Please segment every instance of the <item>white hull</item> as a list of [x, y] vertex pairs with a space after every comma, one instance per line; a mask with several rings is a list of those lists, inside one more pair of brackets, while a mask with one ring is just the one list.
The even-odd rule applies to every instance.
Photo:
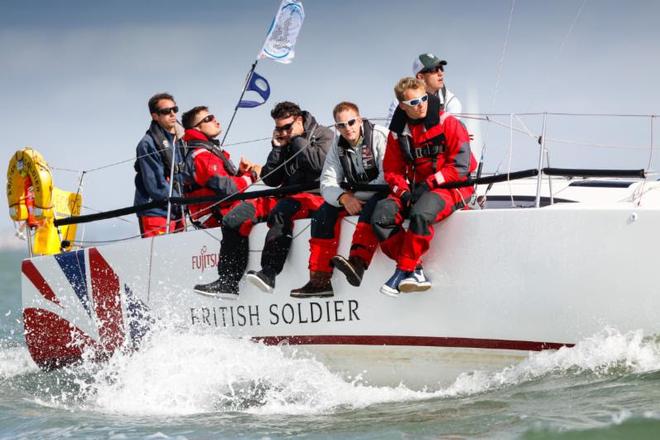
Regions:
[[[379, 286], [392, 274], [394, 263], [378, 253], [360, 288], [351, 287], [338, 272], [333, 277], [335, 298], [298, 300], [289, 297], [289, 291], [307, 282], [309, 220], [296, 222], [294, 243], [284, 271], [278, 278], [274, 294], [266, 294], [242, 280], [239, 301], [228, 301], [194, 294], [192, 285], [215, 280], [220, 230], [196, 231], [127, 242], [62, 257], [39, 257], [23, 264], [23, 308], [50, 311], [88, 336], [85, 345], [98, 344], [108, 352], [136, 338], [134, 330], [146, 321], [135, 314], [135, 303], [159, 319], [184, 328], [256, 338], [270, 344], [288, 344], [314, 354], [332, 369], [353, 377], [359, 373], [371, 383], [418, 386], [446, 383], [463, 371], [506, 366], [534, 351], [573, 343], [608, 326], [624, 331], [643, 328], [646, 334], [660, 333], [660, 299], [654, 250], [660, 248], [660, 207], [639, 207], [618, 201], [598, 204], [574, 203], [527, 209], [496, 209], [457, 212], [439, 226], [429, 254], [424, 258], [424, 269], [434, 283], [431, 291], [392, 298], [379, 294]], [[37, 316], [26, 325], [28, 345], [35, 361], [46, 367], [76, 359], [76, 348], [56, 348], [66, 342], [66, 336], [55, 342], [56, 325], [43, 324], [51, 315], [33, 311]], [[257, 268], [266, 228], [258, 224], [250, 238], [250, 268]], [[347, 255], [354, 219], [344, 220], [340, 253]], [[40, 283], [35, 271], [45, 279], [59, 305]], [[98, 270], [99, 262], [106, 261], [110, 269]], [[76, 271], [83, 274], [76, 288]]]

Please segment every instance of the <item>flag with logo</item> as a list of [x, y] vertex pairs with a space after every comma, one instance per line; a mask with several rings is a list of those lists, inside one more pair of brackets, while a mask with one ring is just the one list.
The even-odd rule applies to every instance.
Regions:
[[287, 64], [291, 62], [295, 56], [294, 47], [304, 19], [304, 11], [302, 3], [296, 0], [282, 0], [275, 17], [272, 23], [263, 46], [258, 56], [259, 59], [268, 58], [278, 62]]

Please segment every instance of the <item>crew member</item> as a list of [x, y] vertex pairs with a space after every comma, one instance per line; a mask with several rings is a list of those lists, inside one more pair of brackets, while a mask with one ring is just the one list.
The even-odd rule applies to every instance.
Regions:
[[[308, 217], [321, 206], [323, 199], [318, 193], [304, 192], [281, 197], [263, 197], [240, 202], [222, 217], [223, 239], [220, 252], [219, 279], [211, 283], [194, 286], [197, 292], [211, 295], [215, 294], [234, 299], [238, 297], [238, 284], [246, 268], [248, 259], [248, 236], [253, 224], [266, 220], [269, 227], [261, 257], [261, 270], [248, 272], [247, 279], [265, 292], [273, 292], [276, 277], [282, 270], [292, 242], [293, 221]], [[260, 178], [266, 185], [275, 187], [314, 182], [319, 178], [327, 152], [333, 140], [333, 134], [331, 130], [318, 124], [313, 116], [293, 102], [284, 101], [277, 104], [271, 112], [275, 125], [271, 142], [272, 148], [266, 163], [261, 170]]]
[[[454, 115], [462, 113], [462, 104], [454, 94], [446, 88], [444, 68], [447, 64], [447, 60], [442, 60], [433, 54], [429, 53], [417, 55], [413, 61], [412, 70], [414, 76], [418, 79], [423, 80], [429, 97], [434, 97], [438, 99], [443, 110]], [[390, 105], [388, 112], [388, 121], [392, 120], [395, 113], [400, 114], [401, 119], [405, 119], [402, 110], [396, 110], [400, 108], [398, 100], [394, 99]]]
[[[178, 108], [172, 95], [165, 93], [160, 93], [151, 97], [148, 102], [148, 106], [152, 119], [150, 126], [146, 133], [137, 146], [136, 151], [137, 158], [134, 166], [137, 173], [135, 177], [135, 189], [134, 206], [168, 198], [170, 194], [170, 178], [174, 162], [174, 170], [171, 196], [176, 197], [181, 197], [184, 164], [185, 146], [181, 138], [182, 133], [178, 132], [176, 116]], [[168, 207], [153, 207], [137, 213], [142, 237], [149, 237], [165, 233], [167, 228]], [[185, 229], [181, 206], [171, 205], [169, 231], [174, 233]]]
[[[431, 284], [420, 268], [422, 257], [428, 249], [434, 233], [433, 224], [441, 221], [458, 209], [463, 208], [474, 192], [473, 186], [456, 189], [443, 189], [438, 186], [444, 183], [465, 181], [476, 168], [476, 161], [471, 152], [468, 133], [460, 121], [441, 109], [439, 101], [430, 99], [423, 80], [408, 77], [400, 80], [393, 89], [406, 118], [401, 132], [390, 132], [383, 165], [385, 177], [392, 193], [377, 205], [372, 218], [383, 252], [398, 263], [392, 276], [381, 288], [381, 293], [395, 297], [401, 292], [423, 291], [430, 288]], [[402, 227], [403, 215], [409, 209], [410, 226], [406, 232]]]
[[[345, 274], [349, 283], [355, 286], [360, 285], [364, 271], [370, 264], [378, 243], [371, 224], [371, 217], [377, 202], [386, 196], [381, 193], [345, 190], [340, 185], [345, 182], [351, 185], [360, 184], [385, 184], [382, 165], [387, 140], [388, 130], [361, 117], [357, 105], [350, 102], [341, 102], [334, 107], [333, 116], [338, 134], [326, 158], [321, 177], [321, 193], [325, 202], [312, 217], [309, 261], [310, 279], [303, 287], [291, 291], [291, 297], [320, 297], [333, 296], [331, 280], [333, 265]], [[353, 237], [348, 259], [336, 254], [338, 246], [342, 218], [347, 215], [359, 215], [357, 225]]]
[[[238, 192], [242, 192], [257, 179], [258, 173], [261, 167], [242, 158], [237, 168], [231, 160], [229, 153], [220, 146], [217, 138], [222, 131], [221, 126], [215, 115], [209, 113], [208, 106], [196, 106], [182, 115], [182, 123], [185, 129], [184, 139], [188, 147], [186, 158], [186, 178], [184, 184], [185, 196], [191, 198], [217, 195], [221, 197], [227, 197]], [[227, 212], [233, 203], [229, 202], [205, 202], [188, 205], [191, 220], [197, 227], [208, 228], [220, 226], [223, 212]]]

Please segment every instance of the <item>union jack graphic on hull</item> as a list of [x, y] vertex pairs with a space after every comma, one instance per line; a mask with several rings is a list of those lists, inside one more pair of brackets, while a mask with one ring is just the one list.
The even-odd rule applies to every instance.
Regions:
[[23, 313], [26, 343], [34, 361], [42, 368], [51, 369], [80, 360], [88, 352], [95, 361], [107, 358], [119, 348], [134, 349], [151, 324], [148, 307], [136, 297], [126, 284], [122, 293], [119, 277], [96, 248], [91, 249], [65, 253], [54, 256], [22, 261], [23, 283], [31, 283], [34, 289], [23, 289], [34, 293], [24, 297], [24, 309]]

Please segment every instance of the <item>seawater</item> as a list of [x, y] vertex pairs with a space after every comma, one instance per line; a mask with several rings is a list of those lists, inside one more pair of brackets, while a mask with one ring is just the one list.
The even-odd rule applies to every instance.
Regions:
[[494, 372], [466, 371], [451, 385], [431, 391], [415, 391], [402, 387], [373, 387], [358, 379], [348, 381], [330, 372], [321, 362], [280, 347], [270, 347], [215, 335], [192, 333], [165, 327], [152, 333], [140, 351], [131, 355], [117, 354], [104, 366], [88, 363], [51, 372], [42, 372], [32, 362], [22, 336], [19, 269], [22, 253], [0, 252], [0, 439], [31, 439], [89, 438], [100, 439], [269, 439], [299, 437], [364, 439], [399, 438], [512, 438], [543, 439], [660, 438], [660, 338], [637, 331], [622, 333], [615, 329], [605, 329], [571, 347], [552, 352], [532, 353], [522, 362]]

